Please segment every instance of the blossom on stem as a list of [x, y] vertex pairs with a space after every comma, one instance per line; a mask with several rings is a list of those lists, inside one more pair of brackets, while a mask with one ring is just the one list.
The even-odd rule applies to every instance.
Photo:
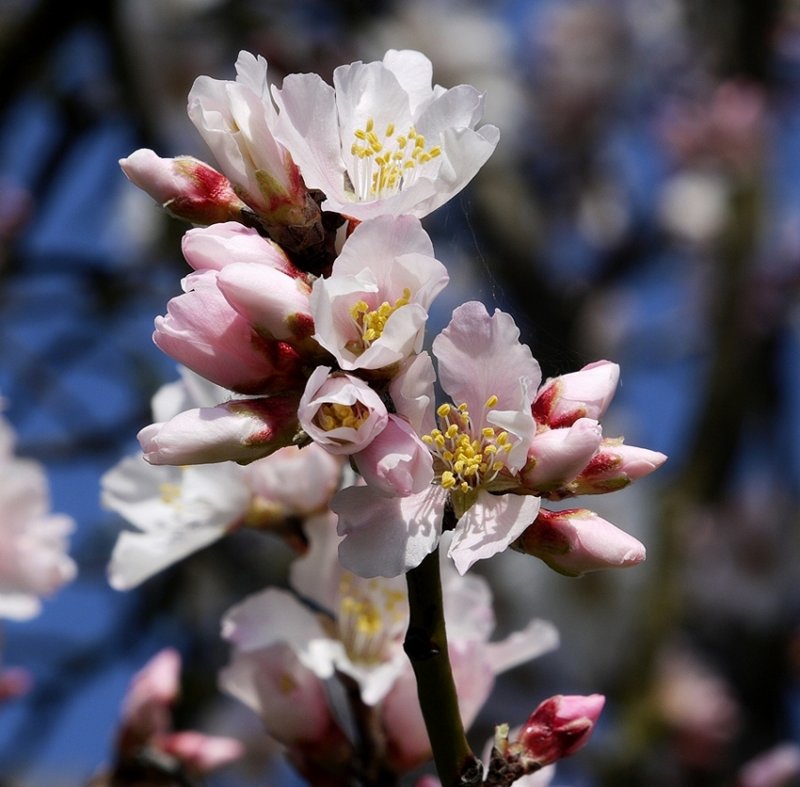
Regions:
[[119, 161], [121, 168], [130, 181], [143, 190], [174, 216], [194, 223], [207, 225], [241, 218], [245, 205], [235, 193], [227, 178], [209, 165], [191, 156], [181, 156], [167, 159], [159, 157], [154, 151], [142, 147]]
[[379, 395], [366, 383], [360, 379], [343, 373], [331, 373], [330, 367], [320, 366], [310, 376], [300, 401], [297, 415], [300, 425], [310, 438], [334, 454], [352, 454], [365, 448], [385, 427], [388, 421], [388, 413]]
[[668, 459], [664, 453], [644, 448], [625, 445], [621, 438], [605, 438], [592, 458], [586, 466], [565, 489], [570, 494], [597, 494], [615, 491], [625, 487], [634, 481], [649, 474], [660, 467]]
[[191, 88], [188, 99], [188, 115], [215, 156], [218, 164], [244, 202], [256, 213], [267, 230], [276, 241], [293, 249], [322, 242], [324, 234], [319, 207], [307, 190], [290, 154], [275, 138], [276, 111], [269, 94], [266, 59], [241, 51], [236, 62], [236, 81], [220, 80], [205, 76], [198, 77]]
[[432, 244], [418, 220], [411, 216], [387, 217], [362, 222], [348, 238], [334, 263], [330, 277], [318, 279], [314, 282], [311, 303], [316, 329], [314, 339], [334, 356], [342, 370], [377, 369], [395, 364], [421, 349], [424, 328], [431, 303], [448, 281], [447, 270], [434, 258]]
[[584, 509], [571, 509], [552, 512], [541, 508], [536, 519], [511, 546], [517, 551], [540, 558], [551, 568], [568, 576], [580, 576], [590, 571], [636, 565], [645, 559], [645, 548], [639, 541], [591, 511]]
[[491, 318], [482, 304], [470, 301], [455, 310], [450, 325], [433, 341], [433, 352], [438, 360], [441, 386], [455, 404], [443, 403], [436, 411], [440, 425], [422, 436], [433, 456], [434, 480], [428, 490], [404, 497], [387, 498], [369, 486], [346, 488], [336, 495], [331, 506], [339, 515], [339, 532], [345, 536], [339, 554], [347, 568], [363, 576], [393, 576], [413, 568], [437, 546], [446, 505], [452, 508], [457, 522], [449, 553], [462, 574], [477, 560], [486, 558], [508, 547], [536, 517], [540, 499], [526, 494], [503, 494], [520, 488], [519, 472], [525, 464], [534, 429], [530, 406], [541, 375], [528, 347], [519, 343], [519, 332], [512, 318], [498, 309]]
[[432, 64], [420, 52], [389, 50], [381, 61], [340, 66], [334, 71], [332, 87], [315, 74], [291, 74], [284, 79], [281, 89], [273, 91], [279, 113], [275, 132], [297, 163], [308, 186], [326, 194], [322, 207], [362, 221], [383, 214], [425, 216], [459, 192], [472, 178], [493, 152], [500, 134], [491, 124], [476, 128], [483, 115], [483, 95], [467, 84], [449, 89], [432, 86]]
[[137, 435], [146, 461], [155, 464], [177, 465], [211, 463], [229, 460], [244, 463], [266, 456], [281, 447], [291, 444], [298, 430], [297, 413], [297, 397], [289, 395], [247, 399], [235, 399], [213, 407], [189, 409], [164, 422], [156, 422], [142, 429]]

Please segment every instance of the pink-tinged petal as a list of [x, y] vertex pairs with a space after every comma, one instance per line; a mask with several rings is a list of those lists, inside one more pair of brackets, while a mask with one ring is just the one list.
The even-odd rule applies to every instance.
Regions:
[[344, 164], [341, 158], [341, 146], [334, 89], [315, 74], [290, 74], [284, 78], [281, 89], [273, 89], [273, 95], [279, 110], [275, 131], [277, 137], [284, 146], [291, 151], [292, 157], [303, 174], [303, 178], [308, 188], [319, 189], [328, 195], [344, 191]]
[[[467, 130], [477, 124], [483, 116], [484, 104], [484, 95], [470, 85], [460, 85], [453, 88], [446, 90], [427, 105], [417, 121], [417, 131], [427, 137], [436, 137], [450, 129]], [[483, 127], [475, 134], [482, 132], [488, 127]]]
[[232, 263], [221, 271], [218, 278], [218, 287], [232, 307], [260, 332], [278, 340], [291, 341], [302, 341], [314, 333], [314, 323], [309, 304], [310, 287], [304, 279], [291, 277], [280, 271], [269, 266], [244, 263]]
[[591, 571], [610, 568], [621, 568], [635, 565], [646, 559], [645, 547], [636, 539], [594, 513], [585, 509], [568, 509], [554, 512], [541, 509], [535, 522], [526, 529], [514, 545], [514, 549], [538, 557], [555, 570], [568, 576], [578, 576]]
[[532, 397], [540, 381], [540, 369], [529, 348], [519, 342], [519, 331], [511, 316], [499, 310], [490, 317], [482, 303], [471, 301], [455, 309], [450, 323], [433, 341], [433, 353], [439, 361], [439, 377], [442, 387], [455, 404], [467, 403], [470, 414], [483, 413], [487, 400], [494, 395], [499, 399], [494, 409], [523, 412], [529, 409]]
[[363, 450], [353, 455], [358, 470], [368, 485], [389, 496], [405, 496], [422, 492], [429, 486], [433, 478], [433, 467], [431, 453], [412, 428], [404, 419], [392, 414], [382, 432]]
[[580, 418], [569, 427], [548, 429], [535, 434], [528, 449], [528, 461], [520, 475], [522, 483], [526, 489], [543, 494], [551, 490], [555, 490], [569, 483], [585, 468], [600, 445], [602, 438], [602, 430], [597, 421], [587, 418]]
[[203, 464], [230, 460], [243, 463], [268, 455], [279, 448], [290, 444], [299, 427], [296, 418], [297, 398], [290, 396], [276, 396], [267, 398], [234, 400], [212, 408], [200, 408], [183, 412], [166, 422], [153, 424], [141, 430], [138, 437], [145, 459], [152, 464]]
[[555, 626], [548, 621], [533, 618], [524, 629], [514, 632], [502, 641], [486, 643], [487, 658], [495, 673], [499, 674], [556, 649], [560, 643], [559, 633]]
[[303, 666], [292, 649], [284, 643], [277, 643], [271, 647], [249, 652], [235, 650], [231, 661], [219, 674], [220, 688], [245, 704], [261, 716], [268, 734], [285, 745], [290, 746], [308, 742], [317, 743], [323, 741], [335, 725], [330, 712], [323, 681], [311, 671]]
[[436, 376], [432, 361], [428, 353], [424, 351], [403, 362], [389, 385], [389, 391], [397, 413], [405, 418], [419, 435], [429, 434], [435, 427], [435, 402], [434, 387]]
[[331, 504], [332, 510], [339, 515], [338, 531], [344, 538], [339, 547], [339, 558], [344, 567], [362, 577], [384, 576], [393, 577], [404, 573], [420, 564], [425, 557], [435, 549], [439, 538], [446, 496], [445, 490], [438, 486], [432, 486], [424, 492], [401, 498], [388, 498], [368, 487], [349, 487], [337, 493]]
[[460, 713], [465, 727], [469, 727], [488, 698], [495, 683], [495, 674], [483, 651], [483, 644], [476, 641], [450, 642], [449, 653], [458, 697]]
[[597, 420], [603, 415], [615, 393], [619, 378], [619, 366], [611, 362], [602, 360], [588, 364], [578, 371], [549, 379], [540, 389], [533, 404], [533, 413], [538, 423], [554, 428], [568, 427], [578, 419], [586, 417]]
[[392, 50], [386, 52], [382, 61], [384, 66], [392, 73], [408, 96], [411, 112], [415, 111], [417, 107], [430, 99], [432, 92], [433, 67], [431, 61], [423, 54], [414, 50]]
[[454, 561], [459, 573], [464, 574], [475, 561], [485, 559], [507, 548], [536, 518], [540, 505], [540, 499], [532, 496], [506, 494], [502, 495], [494, 495], [480, 489], [476, 501], [466, 512], [458, 522], [448, 554]]
[[302, 598], [306, 599], [333, 614], [340, 591], [342, 569], [338, 561], [338, 546], [341, 539], [336, 530], [337, 523], [336, 516], [330, 510], [325, 513], [308, 519], [304, 524], [304, 530], [308, 539], [308, 549], [302, 556], [292, 562], [289, 568], [289, 584]]
[[208, 735], [197, 731], [180, 731], [168, 734], [159, 740], [159, 749], [169, 755], [174, 757], [190, 772], [201, 774], [205, 774], [228, 765], [240, 759], [245, 753], [245, 745], [237, 739], [225, 737]]
[[303, 275], [290, 261], [279, 246], [261, 235], [257, 231], [238, 222], [224, 222], [207, 227], [188, 230], [182, 238], [182, 252], [189, 265], [197, 271], [210, 270], [221, 270], [231, 263], [245, 263], [268, 266], [294, 277]]
[[431, 758], [431, 747], [419, 704], [416, 681], [410, 665], [400, 674], [381, 705], [381, 715], [388, 746], [387, 757], [391, 766], [396, 772], [405, 773], [423, 764]]
[[[298, 407], [298, 419], [303, 429], [310, 438], [332, 453], [347, 455], [364, 449], [385, 427], [388, 420], [388, 414], [381, 398], [369, 385], [360, 379], [341, 373], [330, 374], [330, 367], [320, 366], [310, 376]], [[340, 415], [339, 408], [346, 412], [346, 416]]]

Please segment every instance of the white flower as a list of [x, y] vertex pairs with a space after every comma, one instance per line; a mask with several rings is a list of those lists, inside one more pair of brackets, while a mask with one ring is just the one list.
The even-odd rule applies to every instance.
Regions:
[[311, 306], [316, 332], [313, 338], [334, 356], [343, 370], [378, 369], [398, 362], [421, 349], [424, 329], [431, 303], [448, 282], [447, 270], [434, 256], [431, 242], [418, 220], [411, 216], [377, 218], [360, 224], [347, 240], [334, 264], [330, 277], [317, 279], [312, 287]]
[[280, 90], [272, 90], [280, 113], [274, 130], [301, 170], [306, 186], [323, 191], [327, 198], [321, 208], [361, 220], [384, 214], [425, 216], [451, 198], [466, 185], [492, 153], [500, 136], [497, 128], [488, 124], [476, 129], [483, 115], [483, 96], [474, 87], [463, 85], [449, 89], [432, 85], [432, 64], [420, 52], [389, 50], [381, 62], [357, 62], [335, 69], [332, 88], [316, 74], [293, 74], [286, 77]]
[[75, 563], [67, 554], [67, 538], [74, 528], [74, 522], [69, 516], [51, 513], [47, 480], [42, 467], [37, 462], [18, 458], [13, 454], [14, 436], [10, 425], [0, 416], [0, 617], [21, 620], [33, 617], [41, 611], [41, 599], [51, 595], [75, 577], [77, 571]]

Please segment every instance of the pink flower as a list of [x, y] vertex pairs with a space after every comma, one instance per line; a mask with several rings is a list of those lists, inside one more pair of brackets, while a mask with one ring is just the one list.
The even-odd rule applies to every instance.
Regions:
[[636, 565], [645, 559], [645, 548], [639, 541], [587, 509], [572, 509], [553, 512], [541, 508], [536, 519], [512, 545], [515, 550], [538, 557], [557, 572], [570, 576], [579, 576], [590, 571]]
[[331, 374], [330, 367], [320, 366], [310, 376], [298, 408], [298, 419], [303, 429], [310, 438], [334, 454], [352, 454], [365, 448], [385, 427], [388, 421], [388, 413], [379, 395], [363, 380], [341, 373]]
[[533, 413], [537, 423], [554, 428], [570, 426], [580, 418], [589, 418], [597, 420], [604, 414], [614, 394], [619, 378], [619, 368], [617, 364], [602, 360], [588, 364], [578, 371], [549, 379], [539, 390], [533, 404]]
[[297, 431], [298, 426], [296, 414], [297, 398], [292, 396], [274, 396], [266, 398], [232, 400], [218, 406], [184, 411], [165, 422], [151, 424], [140, 431], [138, 437], [145, 459], [152, 464], [193, 464], [226, 461], [249, 462], [269, 454], [279, 448], [290, 444]]
[[395, 364], [421, 349], [424, 329], [431, 303], [448, 281], [447, 269], [434, 258], [430, 239], [413, 216], [379, 218], [361, 223], [346, 241], [329, 277], [314, 281], [311, 303], [316, 328], [315, 339], [334, 356], [343, 370], [378, 369]]
[[438, 543], [445, 505], [450, 503], [457, 521], [449, 553], [462, 574], [476, 560], [486, 558], [506, 548], [536, 518], [540, 499], [529, 495], [500, 494], [520, 487], [519, 471], [525, 464], [533, 433], [531, 402], [540, 378], [539, 367], [527, 347], [519, 343], [519, 332], [511, 317], [498, 309], [491, 318], [482, 304], [471, 301], [455, 310], [449, 326], [434, 340], [433, 351], [438, 360], [441, 386], [455, 404], [443, 404], [436, 410], [440, 426], [422, 437], [433, 455], [434, 483], [425, 491], [405, 497], [384, 498], [381, 491], [368, 487], [350, 487], [337, 494], [331, 506], [339, 515], [339, 531], [345, 536], [339, 554], [346, 567], [363, 576], [394, 576], [416, 566]]
[[327, 198], [321, 207], [361, 220], [377, 216], [409, 214], [422, 218], [461, 190], [491, 155], [500, 136], [494, 125], [476, 128], [483, 114], [483, 97], [474, 87], [463, 85], [448, 90], [431, 84], [433, 66], [420, 52], [389, 50], [381, 61], [341, 66], [334, 71], [332, 88], [315, 74], [290, 74], [274, 94], [280, 112], [275, 133], [291, 153], [309, 187], [321, 190]]
[[[161, 768], [167, 773], [174, 771], [176, 763], [192, 773], [207, 773], [239, 759], [244, 751], [241, 742], [235, 739], [214, 736], [192, 731], [172, 731], [172, 707], [178, 699], [181, 662], [179, 654], [174, 649], [165, 649], [156, 654], [133, 678], [123, 704], [120, 729], [118, 734], [115, 771], [123, 772], [137, 761], [151, 762], [154, 770]], [[153, 751], [166, 755], [168, 759], [153, 757]]]
[[228, 179], [207, 164], [190, 156], [163, 159], [150, 149], [138, 149], [119, 162], [124, 173], [134, 184], [146, 192], [174, 216], [194, 223], [206, 225], [239, 218], [245, 205], [234, 192]]
[[532, 760], [540, 766], [547, 765], [574, 753], [587, 743], [596, 724], [606, 699], [601, 695], [595, 694], [590, 696], [568, 695], [557, 695], [541, 703], [531, 715], [523, 727], [516, 742], [512, 747], [520, 749], [523, 757]]
[[156, 318], [153, 340], [162, 351], [207, 379], [231, 390], [247, 394], [261, 394], [279, 392], [300, 385], [300, 359], [296, 351], [287, 344], [264, 337], [257, 332], [251, 323], [231, 306], [217, 286], [217, 274], [214, 270], [189, 275], [184, 281], [187, 292], [169, 301], [167, 316]]

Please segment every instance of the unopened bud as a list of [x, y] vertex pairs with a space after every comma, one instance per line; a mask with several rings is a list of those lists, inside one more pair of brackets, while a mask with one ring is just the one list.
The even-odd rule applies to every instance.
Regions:
[[540, 509], [537, 518], [512, 545], [513, 549], [539, 558], [557, 572], [570, 576], [580, 576], [588, 572], [610, 568], [628, 567], [642, 562], [646, 555], [645, 547], [635, 538], [587, 509], [570, 509], [556, 512]]
[[604, 695], [594, 694], [589, 696], [573, 695], [557, 695], [546, 700], [539, 705], [524, 725], [515, 744], [512, 744], [512, 749], [521, 749], [520, 753], [523, 758], [532, 760], [540, 766], [547, 765], [576, 752], [588, 742], [605, 702]]
[[539, 391], [533, 403], [533, 414], [537, 423], [554, 428], [570, 427], [577, 419], [587, 417], [597, 420], [605, 412], [615, 392], [619, 377], [619, 365], [603, 360], [589, 364], [578, 371], [552, 378], [545, 383]]
[[236, 195], [230, 182], [225, 176], [207, 164], [190, 156], [182, 156], [174, 158], [161, 158], [151, 149], [139, 149], [119, 162], [124, 173], [135, 185], [142, 189], [174, 216], [194, 223], [206, 225], [240, 219], [246, 206]]
[[620, 438], [603, 440], [598, 450], [584, 469], [569, 486], [569, 491], [574, 495], [612, 492], [625, 487], [634, 481], [649, 474], [660, 467], [667, 459], [666, 455], [660, 452], [634, 446], [625, 445]]

